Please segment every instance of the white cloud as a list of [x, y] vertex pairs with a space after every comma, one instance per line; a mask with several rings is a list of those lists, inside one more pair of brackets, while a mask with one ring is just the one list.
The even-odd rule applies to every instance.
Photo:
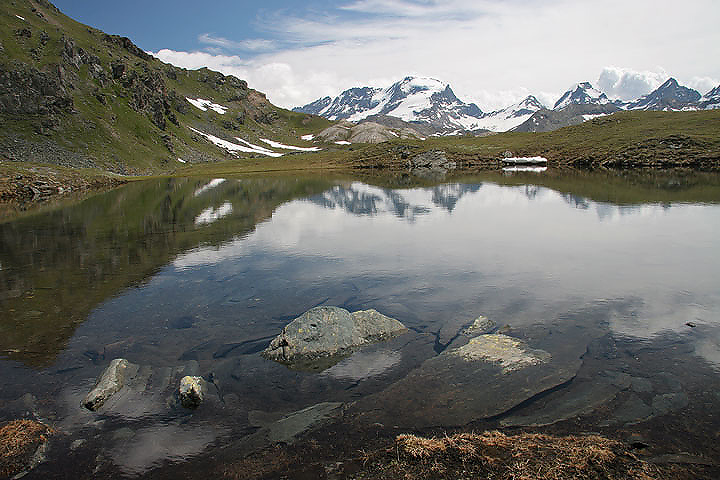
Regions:
[[655, 71], [638, 71], [627, 68], [609, 66], [603, 69], [597, 81], [597, 87], [612, 99], [619, 99], [626, 101], [636, 99], [653, 91], [668, 79], [670, 76], [664, 69], [659, 68]]
[[[593, 80], [603, 65], [629, 65], [636, 69], [605, 70], [604, 85], [619, 95], [630, 95], [650, 88], [661, 72], [654, 66], [662, 65], [679, 80], [697, 78], [697, 84], [708, 84], [701, 76], [720, 78], [720, 64], [707, 60], [715, 56], [720, 34], [715, 22], [720, 16], [720, 3], [713, 0], [688, 0], [692, 8], [677, 9], [671, 0], [607, 0], [600, 9], [592, 0], [525, 0], [513, 2], [494, 0], [355, 0], [339, 2], [337, 7], [316, 15], [305, 15], [300, 8], [294, 17], [272, 16], [263, 27], [275, 37], [277, 43], [293, 47], [242, 57], [162, 50], [156, 54], [164, 60], [191, 69], [203, 65], [247, 79], [251, 87], [265, 92], [273, 103], [286, 107], [302, 105], [325, 95], [333, 96], [350, 87], [367, 85], [384, 86], [407, 75], [431, 76], [449, 83], [462, 100], [475, 100], [483, 111], [498, 109], [533, 94], [546, 104], [552, 104], [570, 83]], [[658, 29], [657, 25], [673, 25]]]
[[703, 95], [707, 93], [714, 88], [720, 85], [720, 79], [704, 76], [702, 77], [693, 77], [688, 80], [684, 83], [687, 86], [696, 90]]
[[268, 39], [247, 39], [240, 41], [235, 41], [220, 37], [214, 36], [208, 33], [205, 33], [198, 36], [198, 41], [203, 44], [211, 45], [226, 50], [232, 50], [265, 51], [273, 49], [277, 46], [276, 42]]

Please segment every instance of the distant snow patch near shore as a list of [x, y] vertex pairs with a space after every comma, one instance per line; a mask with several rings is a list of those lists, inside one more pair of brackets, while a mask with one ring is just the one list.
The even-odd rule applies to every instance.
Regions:
[[304, 135], [300, 137], [302, 140], [307, 141], [312, 141], [315, 137], [315, 135], [313, 134], [307, 134], [309, 135]]
[[602, 114], [588, 114], [582, 115], [584, 121], [588, 121], [599, 117], [607, 116], [609, 114], [600, 113]]
[[351, 143], [352, 142], [344, 141], [335, 141], [334, 143], [338, 145], [350, 145]]
[[19, 19], [23, 21], [27, 21], [26, 20], [25, 18], [21, 16], [16, 14], [15, 16]]
[[268, 149], [250, 143], [237, 137], [235, 138], [239, 141], [247, 145], [247, 147], [224, 140], [209, 134], [204, 133], [191, 127], [187, 127], [192, 131], [204, 137], [217, 146], [225, 149], [231, 152], [237, 152], [254, 153], [274, 157], [279, 157], [283, 155], [282, 153], [274, 152]]
[[228, 109], [228, 107], [216, 104], [209, 100], [199, 98], [197, 99], [193, 99], [186, 97], [187, 101], [197, 108], [203, 111], [207, 111], [209, 108], [220, 114], [225, 114]]
[[547, 166], [513, 166], [511, 167], [504, 167], [502, 170], [505, 172], [531, 172], [538, 173], [543, 172], [547, 170]]
[[543, 157], [539, 156], [533, 157], [512, 157], [504, 158], [501, 160], [505, 163], [514, 164], [530, 164], [547, 163], [547, 159]]
[[320, 151], [321, 149], [317, 147], [304, 147], [284, 145], [284, 144], [274, 141], [268, 139], [260, 138], [260, 140], [266, 143], [272, 147], [276, 148], [301, 151], [312, 152]]

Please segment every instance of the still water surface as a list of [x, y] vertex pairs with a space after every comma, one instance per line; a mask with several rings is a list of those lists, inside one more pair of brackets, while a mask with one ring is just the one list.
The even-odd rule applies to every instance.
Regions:
[[[142, 474], [169, 461], [181, 460], [253, 434], [277, 417], [323, 402], [356, 402], [358, 416], [394, 399], [383, 392], [447, 348], [462, 329], [482, 314], [504, 331], [541, 346], [553, 332], [578, 349], [571, 381], [532, 408], [544, 412], [542, 422], [521, 409], [505, 419], [507, 425], [541, 425], [610, 407], [616, 414], [603, 424], [620, 427], [669, 414], [681, 415], [698, 400], [717, 409], [720, 399], [714, 393], [692, 390], [698, 384], [717, 385], [720, 368], [720, 189], [717, 177], [632, 179], [589, 175], [561, 176], [541, 175], [495, 176], [425, 187], [385, 188], [351, 180], [262, 178], [258, 179], [169, 179], [133, 184], [76, 205], [0, 224], [0, 374], [4, 378], [0, 399], [0, 419], [34, 416], [54, 422], [67, 436], [66, 451], [92, 450], [97, 475]], [[292, 318], [317, 305], [338, 305], [351, 311], [373, 308], [404, 323], [412, 333], [393, 342], [364, 349], [323, 372], [297, 372], [261, 358], [259, 353]], [[145, 367], [151, 381], [111, 411], [92, 413], [80, 408], [80, 401], [112, 359], [121, 357]], [[169, 390], [157, 379], [182, 366], [213, 381], [218, 393], [208, 407], [191, 414], [170, 404]], [[425, 421], [396, 419], [405, 429], [464, 425], [469, 418], [454, 414], [451, 404], [441, 416], [426, 411]], [[50, 461], [35, 472], [59, 472]]]

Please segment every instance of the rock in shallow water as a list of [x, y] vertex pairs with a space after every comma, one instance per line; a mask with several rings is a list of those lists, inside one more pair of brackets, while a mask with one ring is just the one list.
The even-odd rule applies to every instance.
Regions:
[[111, 396], [119, 391], [123, 386], [127, 379], [133, 377], [138, 371], [139, 366], [129, 362], [125, 359], [114, 359], [103, 373], [94, 387], [83, 400], [82, 405], [88, 409], [94, 411], [101, 407]]
[[521, 339], [501, 334], [480, 335], [470, 339], [466, 345], [447, 349], [441, 354], [427, 360], [404, 378], [378, 393], [357, 401], [350, 409], [373, 420], [406, 428], [420, 428], [442, 425], [463, 425], [472, 421], [499, 415], [540, 393], [567, 382], [574, 377], [582, 362], [581, 357], [586, 350], [586, 342], [572, 342], [569, 338], [579, 338], [574, 331], [577, 326], [559, 325], [552, 335], [544, 335], [545, 327], [527, 332], [529, 338], [533, 338], [533, 348]]
[[207, 389], [203, 378], [198, 376], [186, 376], [181, 379], [178, 394], [181, 405], [186, 408], [193, 409], [197, 408], [202, 402], [204, 397], [204, 393]]
[[[286, 326], [262, 353], [264, 357], [292, 366], [305, 364], [331, 357], [338, 359], [351, 352], [353, 348], [374, 342], [386, 340], [406, 332], [406, 328], [403, 324], [372, 309], [351, 313], [339, 307], [316, 307], [306, 312]], [[328, 367], [337, 362], [330, 362]]]

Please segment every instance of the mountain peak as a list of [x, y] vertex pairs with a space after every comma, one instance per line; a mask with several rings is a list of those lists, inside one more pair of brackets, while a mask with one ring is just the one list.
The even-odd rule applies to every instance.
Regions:
[[663, 83], [657, 90], [661, 90], [671, 88], [678, 88], [679, 86], [677, 80], [672, 77], [671, 77]]
[[671, 77], [654, 91], [627, 105], [627, 110], [678, 110], [690, 108], [697, 108], [697, 103], [701, 98], [700, 93], [690, 88], [679, 85], [675, 79]]
[[553, 108], [555, 110], [559, 110], [573, 104], [593, 104], [602, 105], [610, 102], [606, 95], [593, 87], [590, 82], [583, 82], [572, 85], [555, 104]]
[[457, 98], [448, 83], [429, 77], [407, 76], [385, 89], [365, 87], [349, 89], [343, 92], [325, 106], [326, 102], [319, 100], [294, 110], [309, 113], [319, 114], [331, 120], [348, 120], [358, 122], [375, 115], [396, 117], [406, 122], [418, 122], [430, 125], [442, 132], [477, 129], [476, 122], [484, 113], [474, 104], [466, 104]]

